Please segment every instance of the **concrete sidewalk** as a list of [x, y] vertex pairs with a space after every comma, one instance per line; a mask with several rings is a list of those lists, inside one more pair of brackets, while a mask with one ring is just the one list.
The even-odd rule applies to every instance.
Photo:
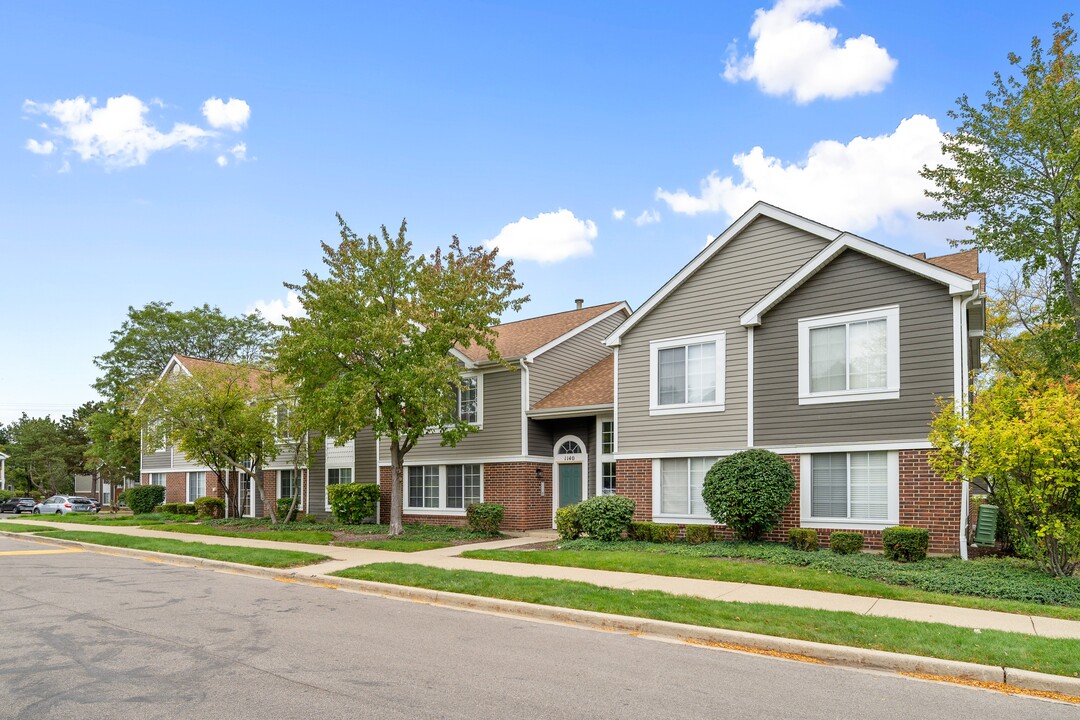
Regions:
[[[422, 565], [445, 569], [479, 571], [519, 577], [536, 577], [584, 582], [605, 587], [633, 590], [654, 590], [674, 594], [733, 602], [758, 603], [839, 611], [925, 622], [933, 622], [976, 629], [991, 629], [1050, 637], [1080, 639], [1080, 622], [1035, 616], [779, 587], [568, 567], [538, 565], [462, 558], [459, 554], [467, 550], [511, 548], [535, 543], [544, 538], [532, 535], [410, 553], [239, 538], [193, 535], [130, 527], [102, 527], [73, 523], [40, 522], [35, 524], [63, 530], [91, 531], [222, 545], [294, 550], [328, 555], [331, 560], [291, 570], [296, 575], [316, 579], [346, 568], [375, 563], [391, 562]], [[35, 522], [19, 517], [11, 520], [23, 523]]]

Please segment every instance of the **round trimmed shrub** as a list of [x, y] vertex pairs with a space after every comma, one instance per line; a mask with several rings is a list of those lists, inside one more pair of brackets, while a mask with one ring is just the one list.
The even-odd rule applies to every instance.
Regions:
[[376, 504], [380, 498], [379, 486], [372, 483], [348, 483], [346, 484], [334, 484], [327, 487], [331, 509], [335, 518], [342, 524], [355, 525], [361, 524], [368, 518], [375, 514]]
[[593, 539], [604, 541], [612, 541], [620, 539], [621, 535], [630, 528], [636, 504], [629, 498], [616, 495], [594, 496], [578, 505], [578, 509], [582, 530]]
[[124, 490], [123, 499], [135, 515], [152, 513], [155, 507], [161, 504], [165, 497], [165, 488], [158, 485], [139, 485]]
[[687, 525], [685, 529], [686, 540], [689, 544], [694, 545], [702, 544], [713, 540], [713, 530], [712, 526], [706, 525]]
[[504, 505], [496, 503], [475, 503], [468, 506], [466, 512], [467, 524], [470, 530], [494, 536], [500, 535], [500, 527], [504, 517]]
[[882, 540], [884, 556], [888, 559], [900, 562], [917, 562], [926, 558], [928, 547], [929, 533], [926, 529], [903, 526], [888, 527], [882, 531]]
[[807, 528], [791, 528], [788, 533], [789, 543], [793, 549], [803, 551], [816, 551], [819, 546], [818, 537], [815, 529]]
[[752, 449], [720, 459], [706, 474], [702, 493], [704, 501], [715, 521], [727, 525], [742, 539], [755, 540], [772, 530], [778, 525], [783, 511], [790, 502], [795, 486], [794, 474], [786, 461], [777, 454], [766, 450]]
[[207, 517], [215, 519], [219, 519], [224, 517], [225, 505], [224, 499], [210, 496], [205, 496], [196, 499], [194, 503], [197, 514], [202, 517]]
[[856, 532], [835, 531], [830, 534], [828, 539], [830, 550], [834, 553], [842, 555], [853, 554], [862, 550], [865, 540], [862, 533]]
[[555, 515], [555, 526], [560, 538], [564, 540], [570, 540], [579, 538], [582, 532], [581, 522], [579, 510], [579, 503], [558, 508]]

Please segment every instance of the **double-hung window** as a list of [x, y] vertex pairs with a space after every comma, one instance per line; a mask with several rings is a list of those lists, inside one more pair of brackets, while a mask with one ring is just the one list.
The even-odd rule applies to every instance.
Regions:
[[461, 378], [461, 383], [457, 390], [457, 416], [460, 421], [476, 425], [479, 424], [479, 405], [478, 376], [466, 376]]
[[650, 342], [650, 414], [657, 415], [678, 413], [723, 411], [725, 395], [725, 332], [718, 332]]
[[461, 465], [440, 465], [408, 466], [407, 474], [406, 510], [421, 511], [427, 510], [449, 513], [463, 513], [469, 505], [482, 502], [482, 473], [480, 464], [465, 464]]
[[801, 493], [803, 525], [825, 527], [857, 527], [878, 528], [896, 524], [899, 520], [898, 453], [886, 451], [857, 451], [853, 452], [819, 453], [803, 456], [801, 463], [803, 483]]
[[291, 436], [290, 425], [292, 412], [292, 408], [290, 404], [282, 402], [275, 409], [275, 424], [277, 437], [282, 440], [290, 440]]
[[899, 307], [894, 306], [858, 312], [799, 320], [799, 403], [804, 404], [892, 399], [899, 398], [900, 375], [899, 350]]
[[149, 484], [164, 487], [166, 487], [166, 473], [149, 473]]
[[299, 473], [294, 470], [278, 470], [278, 498], [293, 498], [300, 492]]
[[693, 458], [665, 458], [654, 461], [654, 516], [691, 519], [695, 518], [708, 519], [710, 515], [702, 497], [702, 491], [705, 475], [716, 461], [717, 457], [697, 457]]
[[193, 471], [187, 473], [187, 503], [192, 503], [198, 498], [206, 496], [206, 471]]
[[601, 419], [599, 423], [600, 427], [600, 485], [598, 495], [614, 495], [616, 491], [616, 464], [614, 460], [614, 419]]
[[348, 484], [352, 482], [352, 468], [327, 468], [327, 485], [344, 484]]

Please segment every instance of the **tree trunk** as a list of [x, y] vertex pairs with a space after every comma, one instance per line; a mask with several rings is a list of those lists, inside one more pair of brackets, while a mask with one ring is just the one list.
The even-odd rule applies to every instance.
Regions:
[[403, 482], [402, 455], [398, 439], [392, 439], [391, 444], [391, 494], [390, 527], [389, 536], [401, 535], [403, 531], [402, 517], [403, 513]]

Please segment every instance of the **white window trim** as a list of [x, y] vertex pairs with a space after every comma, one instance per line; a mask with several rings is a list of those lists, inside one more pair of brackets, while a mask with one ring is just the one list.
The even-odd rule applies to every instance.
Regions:
[[447, 465], [478, 465], [480, 470], [480, 502], [484, 502], [485, 484], [485, 474], [484, 463], [456, 463], [438, 464], [439, 472], [439, 506], [434, 508], [418, 508], [409, 506], [409, 468], [435, 466], [436, 463], [420, 463], [403, 466], [404, 479], [403, 515], [428, 515], [464, 517], [466, 513], [466, 508], [459, 509], [446, 507], [447, 495]]
[[[798, 379], [799, 405], [825, 404], [832, 403], [898, 399], [900, 395], [900, 349], [899, 306], [895, 305], [849, 313], [845, 313], [802, 319], [798, 320]], [[810, 330], [849, 323], [880, 319], [886, 320], [887, 384], [885, 388], [847, 390], [812, 393], [810, 389]]]
[[597, 437], [595, 468], [595, 495], [599, 496], [603, 494], [603, 465], [606, 463], [614, 463], [616, 462], [614, 453], [603, 453], [603, 425], [606, 421], [612, 423], [613, 445], [613, 452], [615, 438], [614, 419], [614, 415], [601, 415], [596, 417], [596, 439]]
[[293, 481], [298, 493], [299, 500], [297, 510], [304, 510], [304, 503], [305, 499], [303, 490], [304, 470], [300, 470], [289, 468], [287, 469], [281, 469], [277, 470], [276, 475], [277, 488], [276, 489], [276, 499], [282, 499], [281, 491], [282, 487], [281, 476], [282, 472], [293, 472], [296, 476]]
[[662, 459], [690, 459], [694, 456], [686, 455], [680, 455], [675, 457], [665, 458], [655, 457], [652, 461], [652, 522], [664, 524], [705, 524], [712, 525], [716, 524], [708, 513], [697, 515], [680, 513], [676, 514], [666, 514], [662, 512], [661, 484], [662, 480]]
[[[185, 477], [185, 484], [186, 504], [190, 504], [200, 497], [205, 497], [207, 492], [206, 485], [207, 475], [206, 471], [189, 471]], [[191, 497], [191, 476], [194, 474], [202, 474], [203, 478], [203, 494], [194, 498]]]
[[[484, 373], [465, 373], [460, 376], [464, 379], [469, 378], [475, 379], [476, 383], [476, 394], [477, 398], [476, 415], [477, 417], [476, 422], [469, 424], [478, 430], [482, 430], [484, 416], [483, 409], [483, 397]], [[457, 409], [460, 417], [460, 393], [457, 397], [458, 408]]]
[[[812, 454], [803, 454], [800, 458], [800, 480], [799, 484], [800, 502], [800, 526], [808, 528], [823, 528], [843, 530], [882, 530], [899, 524], [899, 451], [887, 451], [888, 512], [886, 520], [855, 520], [848, 518], [825, 518], [812, 516]], [[867, 452], [861, 448], [852, 448], [841, 452]]]
[[[726, 331], [706, 333], [650, 341], [650, 373], [649, 404], [650, 416], [713, 412], [722, 412], [725, 408]], [[711, 341], [715, 342], [715, 374], [716, 384], [714, 401], [706, 403], [659, 404], [658, 395], [658, 354], [660, 350], [690, 345], [707, 343]]]
[[333, 466], [327, 466], [324, 471], [324, 478], [325, 510], [329, 513], [332, 509], [329, 498], [329, 488], [331, 485], [329, 482], [329, 474], [330, 470], [339, 470], [346, 469], [350, 470], [350, 475], [351, 479], [349, 484], [356, 482], [356, 477], [355, 470], [352, 466], [337, 465]]

